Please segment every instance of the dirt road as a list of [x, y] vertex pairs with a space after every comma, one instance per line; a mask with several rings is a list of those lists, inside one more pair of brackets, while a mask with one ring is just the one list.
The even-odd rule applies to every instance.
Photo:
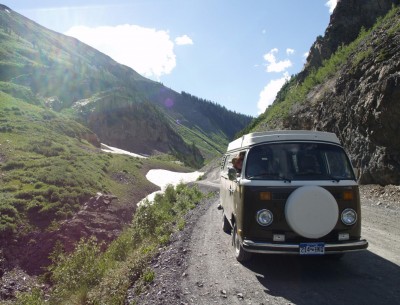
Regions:
[[184, 231], [179, 233], [153, 263], [153, 267], [156, 273], [156, 279], [136, 304], [146, 304], [209, 305], [214, 304], [272, 304], [276, 305], [301, 304], [400, 304], [400, 204], [398, 199], [400, 195], [387, 198], [383, 201], [367, 192], [369, 188], [365, 188], [362, 193], [363, 235], [370, 243], [367, 251], [346, 254], [340, 261], [320, 257], [316, 258], [272, 255], [256, 255], [249, 263], [241, 264], [236, 261], [231, 244], [231, 236], [224, 233], [221, 228], [222, 213], [216, 208], [219, 197], [215, 184], [205, 182], [202, 187], [206, 190], [216, 192], [213, 199], [205, 201], [193, 211]]

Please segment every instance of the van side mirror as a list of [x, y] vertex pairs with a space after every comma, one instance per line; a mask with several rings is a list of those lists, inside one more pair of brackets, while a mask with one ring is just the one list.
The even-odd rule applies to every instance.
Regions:
[[229, 167], [228, 170], [228, 176], [229, 180], [233, 180], [232, 181], [236, 179], [237, 175], [237, 172], [235, 168], [231, 167]]

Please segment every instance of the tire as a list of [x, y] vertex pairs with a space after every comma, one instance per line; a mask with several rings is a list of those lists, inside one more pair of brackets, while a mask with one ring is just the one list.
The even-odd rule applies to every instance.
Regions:
[[[292, 230], [302, 237], [314, 239], [320, 238], [331, 232], [337, 224], [339, 216], [339, 211], [337, 202], [333, 195], [325, 189], [319, 186], [310, 186], [301, 186], [291, 193], [285, 204], [285, 217], [288, 224]], [[316, 219], [319, 221], [314, 221]]]
[[232, 229], [230, 224], [223, 211], [222, 216], [222, 228], [223, 232], [228, 233], [226, 234], [231, 234]]
[[250, 252], [245, 251], [240, 243], [240, 241], [239, 237], [237, 233], [237, 229], [236, 224], [233, 224], [232, 233], [232, 243], [234, 248], [235, 256], [235, 257], [238, 262], [245, 262], [249, 260], [250, 260], [251, 256], [252, 256]]

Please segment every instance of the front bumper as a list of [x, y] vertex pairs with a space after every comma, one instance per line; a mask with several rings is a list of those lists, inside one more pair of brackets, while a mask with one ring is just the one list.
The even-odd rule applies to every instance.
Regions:
[[[257, 242], [244, 239], [242, 246], [245, 251], [256, 253], [273, 254], [290, 254], [299, 255], [300, 249], [299, 244], [277, 243], [273, 243]], [[359, 240], [357, 241], [349, 241], [337, 243], [325, 243], [325, 254], [333, 254], [351, 252], [363, 250], [368, 247], [368, 242], [365, 240]]]

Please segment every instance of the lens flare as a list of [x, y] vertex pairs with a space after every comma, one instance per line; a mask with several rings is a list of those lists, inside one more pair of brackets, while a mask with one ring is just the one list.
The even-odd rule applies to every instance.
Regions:
[[168, 108], [169, 108], [173, 107], [174, 103], [174, 102], [171, 98], [167, 98], [164, 102], [165, 106]]

